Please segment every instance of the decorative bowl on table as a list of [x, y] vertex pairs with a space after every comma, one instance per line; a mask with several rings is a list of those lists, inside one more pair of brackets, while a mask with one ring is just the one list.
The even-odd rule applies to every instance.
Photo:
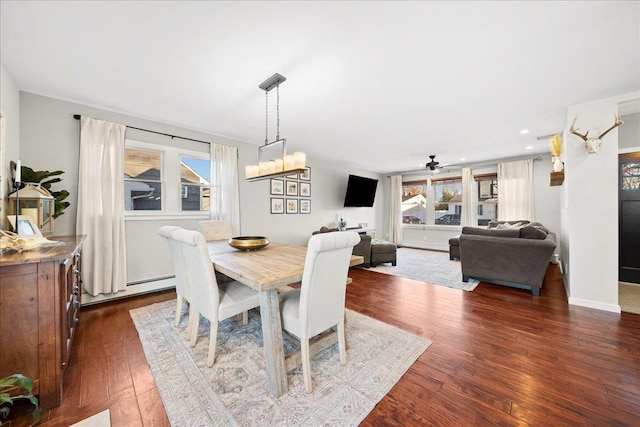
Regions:
[[228, 244], [233, 247], [240, 250], [256, 250], [264, 247], [268, 245], [269, 241], [266, 237], [262, 236], [240, 236], [236, 237], [232, 237], [229, 241]]

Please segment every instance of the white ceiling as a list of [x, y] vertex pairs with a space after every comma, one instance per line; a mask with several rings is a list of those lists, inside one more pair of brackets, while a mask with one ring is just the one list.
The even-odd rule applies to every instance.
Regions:
[[[304, 151], [312, 157], [344, 161], [368, 170], [386, 173], [416, 169], [434, 153], [442, 163], [474, 162], [528, 154], [524, 146], [533, 146], [532, 153], [547, 152], [549, 143], [535, 138], [562, 131], [568, 105], [640, 90], [640, 2], [416, 2], [71, 2], [1, 1], [1, 61], [20, 90], [94, 106], [262, 145], [264, 140], [265, 98], [258, 85], [277, 71], [288, 79], [280, 88], [281, 136], [287, 138], [289, 150]], [[275, 138], [275, 91], [270, 91], [270, 141]], [[518, 134], [523, 127], [531, 130], [526, 136]]]

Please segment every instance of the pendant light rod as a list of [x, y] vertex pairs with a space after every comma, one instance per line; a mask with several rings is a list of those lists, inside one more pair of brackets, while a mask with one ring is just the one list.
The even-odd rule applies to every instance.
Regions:
[[267, 92], [274, 88], [285, 81], [286, 81], [286, 77], [283, 76], [277, 73], [276, 73], [270, 77], [262, 83], [259, 86], [259, 88], [266, 91]]

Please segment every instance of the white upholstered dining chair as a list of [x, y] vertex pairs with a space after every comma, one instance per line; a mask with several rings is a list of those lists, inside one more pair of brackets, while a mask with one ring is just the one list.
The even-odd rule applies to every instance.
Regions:
[[[158, 231], [159, 235], [165, 238], [168, 242], [171, 252], [175, 276], [177, 300], [176, 311], [174, 322], [176, 328], [179, 324], [182, 313], [184, 300], [190, 304], [191, 300], [191, 291], [181, 246], [176, 240], [172, 238], [172, 233], [181, 228], [174, 226], [163, 226]], [[188, 340], [190, 336], [190, 332], [189, 328], [192, 323], [188, 322], [187, 335]], [[189, 311], [186, 316], [189, 320]]]
[[259, 306], [259, 296], [258, 292], [236, 281], [218, 284], [216, 278], [204, 236], [198, 231], [180, 229], [172, 232], [172, 237], [180, 243], [185, 262], [192, 294], [190, 318], [191, 346], [196, 346], [200, 314], [210, 321], [210, 339], [207, 366], [213, 366], [215, 358], [218, 322]]
[[301, 288], [280, 294], [280, 306], [283, 329], [300, 339], [304, 382], [307, 393], [312, 392], [309, 347], [309, 339], [333, 327], [337, 327], [340, 361], [342, 365], [346, 364], [346, 341], [344, 320], [347, 276], [353, 247], [360, 241], [360, 236], [355, 232], [346, 232], [326, 233], [314, 235], [309, 239], [302, 280]]
[[227, 240], [232, 237], [232, 230], [230, 221], [218, 220], [208, 220], [206, 221], [200, 221], [199, 223], [201, 232], [204, 236], [206, 241]]

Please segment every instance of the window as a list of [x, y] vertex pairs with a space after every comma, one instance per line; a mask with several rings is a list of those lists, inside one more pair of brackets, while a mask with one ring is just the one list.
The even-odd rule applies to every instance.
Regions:
[[131, 148], [125, 148], [124, 177], [124, 183], [125, 211], [160, 211], [162, 208], [162, 152]]
[[[462, 200], [462, 177], [450, 177], [431, 180], [433, 200], [428, 200], [428, 187], [425, 181], [409, 181], [403, 182], [402, 214], [404, 224], [421, 224], [450, 225], [461, 226]], [[474, 177], [477, 184], [478, 193], [477, 210], [479, 226], [486, 226], [491, 221], [497, 219], [498, 202], [497, 189], [497, 174], [478, 175]]]
[[210, 204], [210, 191], [209, 180], [211, 169], [211, 163], [208, 159], [203, 159], [181, 156], [180, 160], [181, 190], [181, 207], [182, 211], [208, 211]]
[[477, 176], [475, 178], [478, 188], [478, 226], [487, 226], [490, 221], [497, 219], [498, 206], [497, 181], [497, 175], [493, 174]]
[[426, 183], [422, 181], [416, 182], [403, 182], [402, 209], [403, 224], [426, 224], [427, 201], [426, 188]]
[[188, 148], [126, 140], [125, 145], [124, 179], [125, 191], [125, 212], [129, 215], [151, 214], [192, 215], [208, 212], [210, 204], [210, 186], [211, 164], [209, 151], [196, 151]]
[[447, 179], [432, 181], [432, 185], [435, 193], [435, 224], [440, 225], [460, 225], [460, 216], [462, 204], [462, 182], [461, 178], [455, 178], [451, 179]]

